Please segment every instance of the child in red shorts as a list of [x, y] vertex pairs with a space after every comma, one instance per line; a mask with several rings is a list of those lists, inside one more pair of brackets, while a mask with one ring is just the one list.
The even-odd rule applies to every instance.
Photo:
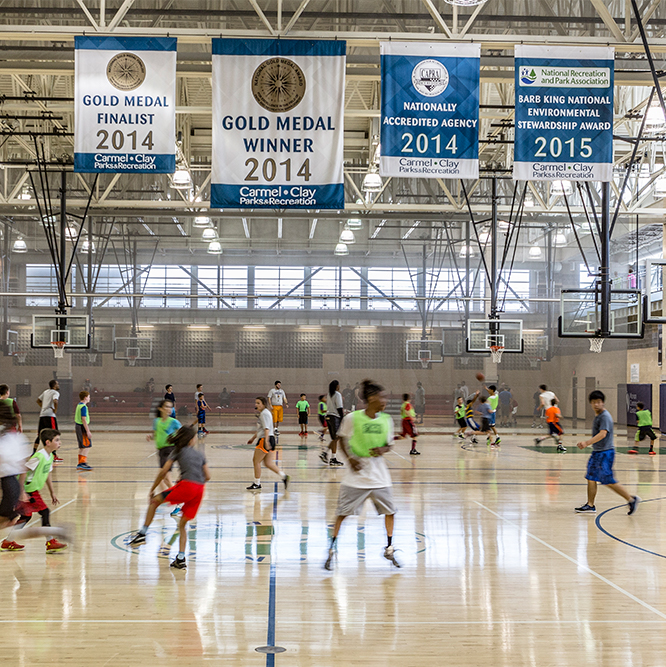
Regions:
[[402, 432], [396, 439], [403, 439], [409, 437], [412, 439], [410, 455], [421, 455], [416, 449], [418, 434], [415, 419], [416, 413], [414, 408], [410, 402], [410, 395], [406, 393], [402, 395], [403, 401], [401, 408]]
[[[146, 535], [158, 507], [165, 502], [175, 505], [183, 503], [179, 523], [179, 553], [175, 560], [171, 562], [171, 567], [178, 569], [186, 569], [185, 549], [187, 542], [187, 523], [196, 517], [203, 495], [205, 483], [210, 480], [210, 475], [204, 455], [194, 448], [197, 438], [197, 430], [190, 426], [184, 426], [168, 438], [167, 442], [174, 447], [174, 450], [158, 474], [150, 490], [151, 499], [143, 526], [133, 538], [127, 543], [131, 546], [138, 546], [146, 542]], [[156, 495], [152, 495], [172, 468], [174, 462], [178, 462], [180, 470], [180, 479], [174, 486]]]

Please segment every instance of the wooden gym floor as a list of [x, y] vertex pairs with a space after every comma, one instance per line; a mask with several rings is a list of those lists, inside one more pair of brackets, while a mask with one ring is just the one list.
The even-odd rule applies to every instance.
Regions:
[[[419, 667], [433, 665], [655, 665], [663, 663], [666, 604], [660, 578], [666, 555], [664, 474], [658, 457], [617, 455], [617, 479], [646, 500], [630, 518], [613, 492], [600, 488], [596, 516], [574, 514], [573, 507], [584, 502], [586, 454], [574, 449], [574, 437], [566, 437], [567, 453], [557, 455], [550, 444], [536, 450], [533, 435], [506, 435], [499, 453], [480, 446], [467, 452], [449, 435], [423, 435], [419, 442], [420, 457], [408, 457], [409, 445], [403, 440], [389, 457], [398, 509], [394, 541], [403, 567], [399, 570], [383, 559], [384, 527], [372, 507], [343, 525], [334, 573], [323, 570], [342, 470], [325, 468], [318, 460], [318, 438], [311, 434], [305, 447], [293, 432], [281, 436], [281, 458], [293, 482], [286, 494], [271, 472], [264, 474], [262, 493], [250, 494], [252, 448], [242, 444], [247, 436], [211, 434], [203, 444], [213, 476], [189, 539], [188, 570], [175, 572], [168, 565], [177, 550], [176, 523], [165, 510], [156, 517], [146, 545], [132, 550], [124, 540], [142, 524], [149, 486], [157, 470], [153, 447], [139, 430], [117, 434], [93, 430], [92, 472], [77, 473], [74, 437], [67, 433], [61, 453], [66, 463], [55, 470], [55, 490], [61, 502], [51, 523], [71, 526], [75, 538], [67, 551], [46, 556], [43, 540], [26, 540], [23, 553], [0, 553], [0, 588], [2, 596], [0, 653], [6, 665], [147, 666], [231, 665], [320, 667], [338, 665]], [[254, 651], [268, 644], [287, 649], [273, 656]]]

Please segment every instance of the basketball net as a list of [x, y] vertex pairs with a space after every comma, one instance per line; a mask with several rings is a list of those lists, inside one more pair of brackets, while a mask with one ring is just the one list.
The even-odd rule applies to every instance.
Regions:
[[429, 368], [430, 360], [426, 358], [423, 358], [419, 360], [423, 369], [426, 370]]
[[134, 367], [136, 364], [137, 358], [139, 357], [135, 356], [128, 356], [127, 361], [128, 359], [128, 365]]
[[490, 346], [490, 350], [493, 363], [497, 364], [501, 362], [502, 355], [504, 351], [504, 347], [502, 346], [492, 345], [494, 346]]
[[65, 341], [51, 341], [51, 345], [54, 352], [54, 358], [64, 358], [64, 349], [66, 344]]
[[594, 353], [599, 353], [602, 351], [602, 347], [604, 339], [600, 337], [589, 338], [590, 344], [590, 351]]
[[24, 364], [26, 361], [27, 356], [27, 352], [17, 352], [15, 356], [19, 359], [18, 360], [19, 364]]

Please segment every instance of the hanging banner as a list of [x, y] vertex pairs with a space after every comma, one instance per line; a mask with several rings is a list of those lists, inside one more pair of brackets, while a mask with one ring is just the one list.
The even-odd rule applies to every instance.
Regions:
[[174, 173], [176, 164], [175, 145], [176, 38], [154, 38], [75, 36], [75, 144], [74, 167], [75, 172], [140, 173]]
[[480, 44], [436, 44], [383, 42], [380, 46], [381, 52], [381, 148], [380, 171], [381, 176], [454, 179], [463, 178], [479, 178], [478, 154], [480, 57]]
[[557, 47], [516, 45], [515, 50], [515, 139], [513, 176], [515, 180], [568, 180], [608, 182], [612, 180], [613, 132], [614, 49], [609, 47]]
[[345, 41], [315, 41], [256, 39], [213, 39], [212, 88], [213, 106], [211, 206], [221, 208], [295, 208], [344, 209], [343, 162], [343, 117], [346, 47]]

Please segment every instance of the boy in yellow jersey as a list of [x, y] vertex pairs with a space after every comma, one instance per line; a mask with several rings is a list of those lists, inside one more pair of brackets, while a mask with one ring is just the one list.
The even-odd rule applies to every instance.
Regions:
[[418, 433], [415, 421], [416, 412], [410, 401], [410, 395], [406, 393], [402, 395], [403, 401], [401, 408], [402, 432], [396, 439], [403, 439], [410, 436], [412, 439], [410, 455], [420, 455], [416, 448]]
[[459, 439], [464, 439], [464, 434], [467, 427], [467, 424], [465, 420], [465, 407], [462, 396], [459, 396], [456, 401], [456, 404], [454, 408], [454, 412], [456, 421], [459, 427], [455, 434]]
[[75, 430], [79, 449], [77, 470], [88, 471], [93, 469], [87, 462], [87, 451], [92, 445], [91, 433], [89, 427], [90, 418], [89, 413], [88, 404], [90, 400], [90, 394], [86, 391], [80, 391], [79, 396], [80, 401], [77, 405], [75, 413]]
[[[57, 505], [59, 501], [55, 495], [51, 479], [51, 473], [54, 463], [55, 452], [60, 448], [60, 431], [53, 429], [43, 429], [39, 435], [43, 447], [39, 449], [26, 463], [27, 472], [21, 474], [19, 480], [22, 489], [21, 498], [16, 510], [21, 515], [17, 529], [25, 525], [34, 513], [39, 513], [41, 517], [42, 528], [50, 529], [50, 510], [39, 493], [45, 485], [48, 487], [53, 505]], [[67, 548], [67, 544], [61, 543], [52, 535], [63, 533], [55, 529], [46, 543], [46, 553], [54, 553]], [[7, 541], [15, 548], [8, 549], [2, 544], [2, 549], [16, 551], [21, 550], [25, 547], [10, 540], [8, 535]]]
[[[486, 387], [489, 394], [487, 399], [491, 412], [490, 411], [489, 424], [490, 428], [496, 437], [494, 445], [500, 445], [501, 439], [498, 434], [495, 426], [496, 422], [497, 411], [499, 403], [499, 397], [495, 385], [490, 385]], [[488, 437], [488, 442], [491, 440]]]
[[652, 428], [653, 423], [650, 410], [647, 410], [642, 402], [638, 402], [636, 414], [638, 430], [635, 436], [635, 445], [627, 451], [630, 454], [638, 454], [638, 442], [643, 440], [647, 436], [650, 440], [650, 448], [648, 453], [651, 457], [657, 454], [654, 450], [654, 444], [656, 440], [656, 436]]
[[391, 476], [383, 457], [389, 450], [394, 434], [392, 418], [384, 412], [387, 403], [386, 394], [381, 386], [369, 380], [363, 380], [361, 394], [367, 406], [365, 410], [360, 410], [350, 413], [344, 417], [338, 431], [342, 448], [350, 463], [340, 487], [337, 511], [325, 568], [330, 571], [337, 549], [337, 537], [344, 519], [348, 516], [359, 513], [367, 498], [371, 498], [378, 513], [385, 515], [385, 523], [388, 543], [382, 555], [395, 566], [401, 567], [395, 557], [392, 536], [396, 509], [393, 501]]

